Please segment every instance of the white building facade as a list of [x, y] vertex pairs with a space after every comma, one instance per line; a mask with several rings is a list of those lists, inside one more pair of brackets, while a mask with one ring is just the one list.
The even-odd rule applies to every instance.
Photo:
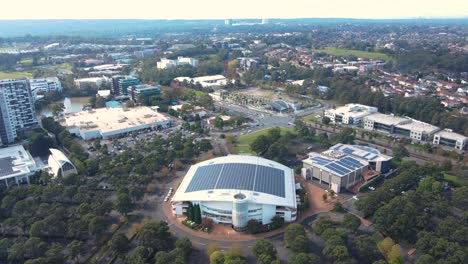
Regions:
[[228, 156], [211, 159], [192, 166], [181, 183], [171, 201], [174, 216], [184, 216], [190, 203], [200, 205], [202, 217], [209, 217], [216, 223], [230, 224], [237, 231], [245, 230], [248, 220], [255, 219], [265, 225], [270, 223], [273, 217], [280, 216], [287, 222], [295, 221], [297, 216], [297, 204], [295, 190], [295, 183], [293, 170], [276, 162], [258, 157], [243, 155], [228, 155]]
[[468, 137], [455, 133], [450, 130], [444, 130], [434, 134], [433, 144], [436, 145], [440, 145], [445, 146], [459, 150], [464, 150], [468, 143]]
[[162, 58], [160, 62], [157, 62], [157, 68], [160, 69], [168, 69], [168, 68], [180, 66], [185, 65], [190, 65], [193, 67], [197, 67], [199, 63], [200, 62], [196, 59], [187, 57], [179, 57], [175, 60], [167, 59], [166, 58]]
[[48, 93], [53, 91], [60, 92], [62, 91], [62, 86], [60, 80], [56, 77], [47, 77], [49, 78], [33, 79], [29, 80], [31, 91], [34, 98], [37, 98], [38, 93], [39, 94]]
[[338, 124], [357, 125], [361, 123], [364, 117], [374, 113], [378, 113], [378, 109], [375, 107], [357, 104], [346, 104], [345, 106], [339, 107], [335, 109], [329, 109], [325, 110], [325, 116], [330, 118], [331, 122]]
[[30, 177], [42, 169], [37, 165], [37, 164], [29, 152], [25, 150], [23, 146], [19, 145], [17, 146], [13, 146], [0, 149], [0, 186], [7, 187], [26, 184], [30, 184]]

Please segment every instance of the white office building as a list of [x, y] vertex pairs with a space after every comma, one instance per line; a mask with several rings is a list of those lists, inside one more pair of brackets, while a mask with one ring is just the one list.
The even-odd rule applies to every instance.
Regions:
[[18, 79], [14, 80], [10, 79], [0, 80], [0, 137], [2, 144], [13, 143], [17, 136], [17, 132], [37, 127], [38, 123], [35, 114], [34, 102], [30, 88], [29, 81], [26, 79]]
[[400, 124], [395, 127], [395, 134], [402, 135], [408, 137], [414, 141], [431, 141], [435, 133], [440, 130], [440, 128], [423, 122], [412, 119], [410, 123]]
[[463, 150], [467, 144], [468, 142], [468, 137], [465, 136], [457, 133], [452, 132], [451, 130], [447, 129], [448, 130], [443, 130], [438, 132], [434, 134], [433, 144], [436, 145], [440, 145], [445, 146], [459, 150]]
[[50, 92], [55, 91], [60, 92], [62, 91], [62, 87], [61, 83], [57, 77], [47, 77], [49, 78], [33, 79], [29, 80], [31, 91], [34, 98], [37, 98], [39, 94], [49, 93]]
[[243, 155], [229, 155], [224, 157], [220, 157], [205, 161], [192, 166], [181, 183], [172, 199], [172, 208], [174, 216], [181, 216], [185, 214], [190, 203], [200, 205], [202, 217], [209, 217], [216, 223], [230, 224], [237, 231], [244, 231], [248, 221], [254, 219], [266, 224], [271, 223], [273, 216], [282, 216], [287, 223], [295, 220], [297, 215], [297, 206], [294, 175], [293, 170], [279, 163], [259, 157]]
[[8, 187], [13, 186], [25, 184], [29, 184], [30, 180], [30, 176], [41, 170], [29, 152], [25, 150], [23, 146], [19, 145], [17, 146], [13, 146], [0, 149], [0, 186]]
[[160, 62], [157, 62], [157, 68], [160, 69], [166, 69], [183, 65], [190, 65], [194, 67], [197, 67], [199, 63], [197, 59], [186, 57], [179, 57], [175, 60], [172, 60], [164, 58], [162, 58]]
[[176, 81], [180, 83], [182, 83], [185, 81], [189, 83], [197, 84], [198, 83], [204, 88], [218, 88], [227, 84], [227, 80], [225, 76], [221, 75], [212, 75], [210, 76], [203, 76], [191, 78], [189, 77], [178, 77], [174, 79]]
[[312, 152], [308, 154], [308, 158], [303, 160], [302, 176], [306, 179], [328, 185], [328, 187], [338, 193], [343, 189], [352, 187], [362, 180], [369, 180], [377, 176], [390, 170], [392, 157], [380, 153], [380, 150], [365, 146], [341, 144], [340, 143], [333, 146], [328, 150], [321, 153]]
[[364, 105], [356, 104], [346, 104], [345, 106], [339, 107], [335, 109], [329, 109], [325, 110], [325, 116], [329, 118], [332, 123], [341, 124], [357, 125], [361, 123], [364, 117], [374, 113], [377, 113], [378, 111], [377, 107], [373, 107]]

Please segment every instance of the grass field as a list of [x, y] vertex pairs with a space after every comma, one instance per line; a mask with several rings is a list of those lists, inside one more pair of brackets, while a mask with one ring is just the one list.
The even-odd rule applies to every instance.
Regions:
[[[265, 135], [268, 133], [268, 129], [264, 129], [262, 130], [256, 131], [239, 137], [237, 141], [237, 144], [236, 149], [238, 153], [246, 153], [255, 154], [250, 148], [250, 143], [252, 143], [257, 137], [261, 135]], [[287, 131], [291, 132], [294, 132], [294, 130], [290, 128], [282, 127], [281, 128], [281, 135], [285, 135]]]
[[309, 115], [303, 117], [302, 119], [306, 121], [313, 121], [317, 120], [317, 117], [321, 116], [321, 113], [317, 113]]
[[353, 55], [357, 57], [362, 57], [370, 59], [375, 59], [387, 61], [394, 61], [394, 58], [391, 57], [386, 54], [382, 53], [374, 52], [369, 52], [357, 50], [342, 49], [333, 47], [328, 47], [324, 48], [315, 50], [318, 51], [323, 52], [329, 54], [340, 56]]
[[0, 72], [0, 79], [11, 79], [22, 78], [26, 77], [27, 78], [31, 78], [33, 77], [32, 73], [28, 72]]
[[31, 57], [27, 58], [24, 58], [19, 61], [19, 63], [24, 64], [32, 64], [33, 60], [33, 58]]
[[466, 183], [464, 179], [461, 179], [457, 176], [445, 173], [444, 174], [444, 180], [455, 185], [456, 186], [461, 186], [465, 184], [463, 183]]

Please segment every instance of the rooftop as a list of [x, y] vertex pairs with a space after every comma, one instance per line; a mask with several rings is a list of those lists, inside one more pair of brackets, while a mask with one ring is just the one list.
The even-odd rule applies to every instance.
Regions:
[[392, 115], [388, 115], [380, 113], [374, 113], [376, 114], [372, 114], [366, 117], [366, 119], [383, 124], [388, 125], [393, 125], [393, 126], [406, 123], [411, 122], [411, 120], [401, 117], [394, 116]]
[[187, 173], [172, 200], [175, 201], [187, 201], [191, 200], [202, 201], [233, 201], [235, 194], [242, 193], [249, 199], [256, 203], [265, 204], [272, 204], [291, 207], [296, 207], [294, 175], [291, 169], [281, 164], [260, 157], [244, 155], [228, 155], [228, 156], [216, 158], [193, 165]]
[[464, 141], [468, 139], [468, 137], [465, 136], [457, 133], [445, 130], [443, 130], [436, 133], [434, 134], [437, 135], [438, 135], [444, 138], [462, 141]]
[[407, 129], [411, 131], [415, 131], [430, 134], [434, 133], [437, 131], [441, 129], [436, 126], [430, 124], [419, 121], [412, 119], [411, 120], [412, 122], [404, 124], [398, 125], [398, 129], [399, 128]]
[[340, 143], [333, 146], [328, 150], [320, 153], [313, 152], [308, 154], [310, 156], [306, 159], [303, 162], [323, 169], [341, 177], [368, 165], [370, 161], [374, 161], [381, 160], [385, 161], [391, 159], [391, 157], [381, 154], [377, 149], [363, 146], [342, 144]]
[[377, 108], [369, 106], [357, 104], [347, 104], [344, 106], [342, 106], [335, 109], [329, 109], [325, 111], [333, 113], [335, 114], [344, 115], [352, 117], [356, 117], [363, 116], [367, 115], [371, 113], [377, 112]]
[[26, 151], [22, 145], [3, 148], [0, 149], [0, 180], [9, 178], [21, 175], [33, 173], [36, 168], [36, 164], [30, 153]]
[[67, 127], [77, 127], [81, 130], [99, 130], [103, 133], [141, 125], [154, 123], [168, 120], [169, 118], [155, 111], [149, 107], [136, 107], [127, 109], [121, 108], [102, 108], [67, 114], [65, 116], [65, 122]]

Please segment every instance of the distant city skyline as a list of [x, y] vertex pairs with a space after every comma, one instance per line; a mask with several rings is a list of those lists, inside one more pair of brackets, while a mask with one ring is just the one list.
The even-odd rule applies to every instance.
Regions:
[[2, 9], [9, 11], [2, 13], [0, 20], [23, 19], [214, 19], [281, 18], [358, 18], [381, 19], [404, 18], [453, 18], [468, 17], [468, 3], [464, 0], [426, 0], [422, 1], [410, 0], [329, 0], [325, 1], [311, 0], [291, 0], [287, 1], [265, 0], [238, 0], [234, 1], [212, 0], [177, 0], [167, 1], [135, 0], [122, 4], [118, 1], [104, 0], [80, 0], [71, 5], [69, 1], [57, 0], [22, 0], [20, 1], [8, 1], [2, 4]]

